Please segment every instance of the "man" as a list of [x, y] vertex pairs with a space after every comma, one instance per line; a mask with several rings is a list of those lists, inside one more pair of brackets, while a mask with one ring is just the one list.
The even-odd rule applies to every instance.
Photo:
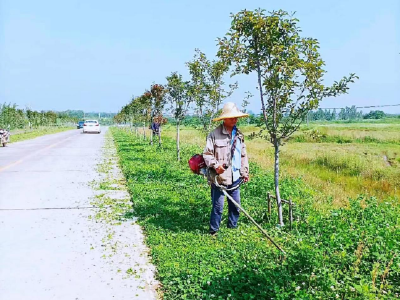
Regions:
[[159, 140], [159, 145], [161, 145], [161, 138], [160, 134], [161, 128], [160, 122], [158, 120], [154, 120], [152, 124], [151, 123], [152, 136], [151, 140], [151, 144], [153, 144], [153, 139], [155, 135], [157, 135]]
[[[222, 114], [212, 121], [223, 120], [223, 124], [220, 125], [208, 135], [206, 144], [203, 155], [206, 165], [218, 175], [219, 183], [229, 189], [239, 184], [241, 177], [245, 183], [249, 180], [249, 167], [247, 153], [243, 135], [236, 126], [238, 118], [249, 116], [239, 111], [238, 107], [233, 103], [226, 103], [223, 108]], [[210, 219], [210, 234], [213, 235], [219, 230], [224, 203], [224, 193], [212, 183], [211, 188], [212, 209]], [[228, 228], [236, 228], [239, 217], [239, 209], [228, 199]], [[240, 189], [238, 188], [227, 192], [236, 202], [240, 204]]]
[[153, 135], [158, 135], [160, 130], [160, 125], [158, 121], [156, 120], [154, 121], [153, 122], [151, 126], [151, 128]]

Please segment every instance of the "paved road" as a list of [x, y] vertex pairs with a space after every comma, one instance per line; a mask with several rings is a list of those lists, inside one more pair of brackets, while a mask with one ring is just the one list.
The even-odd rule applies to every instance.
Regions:
[[[110, 299], [154, 299], [153, 292], [146, 289], [139, 280], [127, 279], [117, 273], [126, 274], [126, 270], [132, 262], [120, 262], [120, 266], [103, 258], [104, 252], [102, 245], [104, 236], [110, 231], [103, 225], [87, 218], [95, 213], [93, 209], [83, 208], [90, 206], [91, 199], [96, 193], [89, 183], [100, 178], [95, 167], [102, 158], [102, 148], [104, 144], [105, 127], [101, 134], [82, 134], [80, 130], [73, 130], [16, 143], [11, 143], [5, 148], [0, 148], [0, 300], [42, 300], [55, 299], [59, 300]], [[142, 246], [141, 232], [138, 227], [120, 227], [126, 228], [118, 233], [121, 240], [138, 242]]]

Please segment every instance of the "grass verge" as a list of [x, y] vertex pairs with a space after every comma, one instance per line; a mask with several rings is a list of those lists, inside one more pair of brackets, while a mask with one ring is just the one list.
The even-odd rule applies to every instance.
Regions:
[[31, 139], [41, 136], [65, 131], [74, 129], [72, 128], [74, 127], [40, 127], [40, 128], [29, 130], [20, 130], [15, 132], [15, 133], [11, 132], [11, 134], [10, 143]]

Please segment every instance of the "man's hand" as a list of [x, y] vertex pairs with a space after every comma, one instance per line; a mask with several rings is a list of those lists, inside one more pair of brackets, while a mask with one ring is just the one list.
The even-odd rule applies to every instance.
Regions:
[[249, 176], [245, 177], [243, 177], [243, 182], [245, 183], [249, 181]]
[[223, 173], [225, 170], [225, 168], [221, 165], [219, 166], [216, 168], [215, 167], [216, 172], [218, 175]]

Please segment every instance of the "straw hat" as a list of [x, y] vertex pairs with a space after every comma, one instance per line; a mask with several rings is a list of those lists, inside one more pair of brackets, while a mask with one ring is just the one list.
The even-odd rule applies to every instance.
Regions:
[[225, 104], [222, 110], [222, 112], [220, 116], [214, 119], [213, 120], [213, 121], [217, 121], [230, 118], [237, 118], [248, 117], [249, 115], [245, 113], [242, 113], [237, 107], [235, 103], [229, 102]]

